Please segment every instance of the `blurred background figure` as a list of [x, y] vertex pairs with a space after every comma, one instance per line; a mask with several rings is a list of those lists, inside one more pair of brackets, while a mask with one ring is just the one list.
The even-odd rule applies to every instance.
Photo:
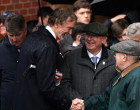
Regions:
[[110, 48], [110, 46], [114, 45], [114, 44], [119, 42], [123, 40], [123, 38], [125, 35], [126, 29], [132, 22], [129, 17], [125, 14], [118, 14], [120, 15], [115, 15], [117, 16], [110, 18], [112, 19], [106, 19], [103, 24], [108, 28], [108, 38], [106, 43], [103, 44], [108, 48]]
[[108, 37], [107, 42], [107, 47], [110, 48], [110, 46], [111, 46], [119, 42], [124, 40], [123, 36], [124, 37], [125, 37], [126, 29], [130, 24], [130, 23], [127, 19], [127, 17], [124, 18], [116, 20], [118, 21], [113, 22], [111, 28], [110, 28]]
[[126, 30], [126, 37], [125, 35], [124, 40], [134, 40], [140, 43], [140, 22], [136, 22], [138, 23], [134, 23], [128, 26], [128, 28]]
[[89, 23], [91, 19], [92, 12], [91, 7], [88, 1], [86, 0], [77, 0], [73, 5], [73, 11], [77, 18], [77, 22], [84, 23], [85, 24], [89, 24]]
[[13, 12], [14, 11], [5, 11], [5, 13], [4, 11], [0, 17], [0, 41], [1, 43], [3, 36], [4, 38], [6, 34], [6, 30], [4, 24], [5, 20], [8, 15], [9, 14]]
[[[86, 0], [77, 0], [73, 5], [73, 11], [77, 18], [77, 23], [80, 23], [89, 24], [91, 19], [92, 12], [90, 3]], [[62, 51], [66, 44], [67, 45], [68, 44], [69, 45], [73, 44], [73, 39], [71, 35], [66, 35], [63, 40], [60, 40], [59, 45], [61, 54], [62, 53], [64, 52]], [[84, 36], [82, 36], [80, 40], [81, 40], [82, 44], [85, 44], [83, 43], [84, 41]]]
[[[29, 34], [30, 33], [35, 31], [39, 29], [37, 28], [42, 25], [42, 21], [43, 21], [43, 25], [46, 26], [47, 26], [48, 20], [48, 19], [50, 15], [53, 11], [50, 7], [49, 7], [43, 6], [45, 7], [41, 7], [38, 11], [37, 16], [37, 20], [28, 21], [27, 24]], [[41, 17], [42, 15], [42, 19]]]
[[84, 27], [87, 25], [83, 23], [76, 23], [76, 24], [72, 31], [72, 36], [73, 42], [67, 43], [68, 42], [63, 42], [65, 43], [60, 49], [61, 52], [63, 56], [67, 53], [68, 53], [73, 50], [77, 48], [78, 48], [82, 47], [81, 40], [80, 40], [83, 35], [84, 35], [83, 30], [84, 32]]

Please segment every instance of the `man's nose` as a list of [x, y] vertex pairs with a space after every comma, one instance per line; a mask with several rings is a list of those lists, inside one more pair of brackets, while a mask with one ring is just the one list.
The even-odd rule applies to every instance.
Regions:
[[88, 17], [88, 13], [85, 13], [84, 16], [87, 17]]
[[12, 39], [14, 42], [17, 41], [16, 36], [13, 36]]
[[72, 33], [72, 29], [70, 29], [69, 32], [70, 36]]
[[124, 40], [128, 40], [127, 36], [122, 36], [123, 41]]

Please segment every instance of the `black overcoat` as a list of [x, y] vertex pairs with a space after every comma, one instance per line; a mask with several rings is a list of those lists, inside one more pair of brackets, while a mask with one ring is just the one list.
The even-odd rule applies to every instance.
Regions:
[[18, 65], [16, 79], [15, 84], [15, 88], [14, 103], [13, 110], [64, 110], [69, 110], [69, 109], [71, 105], [71, 100], [64, 96], [64, 95], [55, 85], [54, 80], [55, 72], [57, 64], [59, 54], [59, 50], [55, 39], [48, 30], [47, 31], [44, 27], [40, 27], [38, 31], [33, 33], [26, 38], [21, 47], [21, 51], [19, 57], [19, 63]]

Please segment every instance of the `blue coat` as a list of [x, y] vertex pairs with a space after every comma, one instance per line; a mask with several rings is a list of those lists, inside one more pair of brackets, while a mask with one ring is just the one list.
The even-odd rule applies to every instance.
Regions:
[[[21, 51], [19, 57], [19, 63], [16, 78], [15, 94], [14, 99], [14, 103], [13, 110], [60, 110], [69, 110], [69, 109], [71, 105], [71, 100], [64, 96], [64, 95], [55, 85], [54, 80], [56, 68], [58, 68], [57, 65], [59, 53], [59, 50], [58, 45], [55, 39], [48, 30], [47, 30], [43, 27], [39, 27], [41, 28], [37, 31], [29, 35], [24, 41], [21, 47]], [[33, 64], [35, 68], [33, 68], [29, 67]]]
[[12, 105], [13, 93], [14, 79], [16, 71], [15, 71], [17, 66], [18, 56], [19, 52], [18, 52], [16, 47], [11, 45], [9, 42], [8, 37], [6, 36], [3, 43], [1, 44], [0, 45], [0, 74], [1, 80], [0, 78], [1, 84], [0, 90], [1, 92], [1, 110], [11, 110]]

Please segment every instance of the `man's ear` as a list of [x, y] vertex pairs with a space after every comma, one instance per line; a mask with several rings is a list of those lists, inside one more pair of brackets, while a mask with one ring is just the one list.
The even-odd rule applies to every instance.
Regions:
[[80, 41], [81, 37], [81, 34], [77, 34], [76, 37], [76, 39]]
[[107, 41], [107, 36], [106, 36], [102, 38], [102, 43], [106, 48], [108, 46]]
[[125, 54], [123, 54], [123, 59], [122, 57], [123, 61], [124, 63], [127, 59], [127, 55]]
[[59, 24], [58, 19], [56, 19], [55, 22], [54, 26], [56, 27], [54, 28], [57, 28]]

